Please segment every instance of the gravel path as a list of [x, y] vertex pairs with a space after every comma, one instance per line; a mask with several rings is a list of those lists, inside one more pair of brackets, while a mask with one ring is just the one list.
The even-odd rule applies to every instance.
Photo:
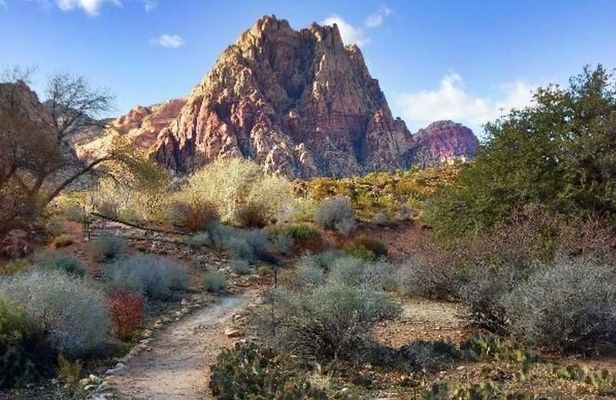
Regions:
[[231, 316], [241, 310], [249, 300], [247, 295], [222, 297], [219, 303], [205, 307], [186, 318], [166, 327], [156, 339], [151, 342], [151, 350], [143, 352], [128, 362], [127, 367], [109, 379], [114, 395], [123, 400], [178, 400], [207, 399], [211, 398], [208, 388], [209, 374], [209, 366], [214, 363], [221, 349], [231, 346], [235, 341], [224, 334], [225, 327]]

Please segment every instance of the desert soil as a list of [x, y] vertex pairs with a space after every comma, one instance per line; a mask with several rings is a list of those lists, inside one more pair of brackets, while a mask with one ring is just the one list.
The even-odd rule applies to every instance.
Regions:
[[225, 334], [225, 330], [233, 315], [240, 311], [250, 300], [252, 294], [241, 294], [219, 298], [219, 302], [201, 309], [190, 316], [166, 327], [151, 343], [151, 350], [143, 352], [129, 361], [124, 369], [108, 380], [116, 397], [123, 400], [176, 400], [207, 399], [212, 398], [208, 391], [209, 373], [209, 366], [213, 364], [222, 349], [232, 346], [236, 339], [230, 338]]

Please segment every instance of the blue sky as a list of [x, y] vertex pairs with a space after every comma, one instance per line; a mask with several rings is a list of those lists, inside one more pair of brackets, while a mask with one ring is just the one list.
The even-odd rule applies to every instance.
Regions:
[[549, 82], [566, 83], [569, 76], [579, 73], [583, 65], [601, 63], [610, 68], [616, 67], [616, 1], [612, 0], [423, 1], [383, 0], [347, 1], [199, 0], [0, 0], [0, 68], [38, 66], [33, 85], [40, 91], [48, 74], [55, 71], [68, 71], [87, 76], [94, 86], [107, 88], [117, 96], [115, 114], [122, 114], [137, 104], [146, 105], [187, 94], [209, 70], [222, 50], [265, 13], [288, 19], [296, 30], [315, 22], [339, 23], [345, 41], [359, 44], [373, 76], [379, 80], [394, 113], [403, 117], [413, 131], [434, 120], [447, 118], [462, 122], [477, 130], [481, 124], [498, 116], [503, 110], [528, 104], [530, 89]]

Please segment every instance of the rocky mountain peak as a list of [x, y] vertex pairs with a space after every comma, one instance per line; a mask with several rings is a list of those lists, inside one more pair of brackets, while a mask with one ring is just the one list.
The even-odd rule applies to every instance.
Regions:
[[[451, 122], [439, 122], [419, 132], [416, 137], [409, 132], [403, 120], [394, 117], [376, 79], [372, 78], [359, 46], [344, 44], [337, 26], [313, 24], [300, 30], [293, 29], [287, 20], [265, 15], [223, 51], [212, 69], [186, 98], [150, 107], [138, 107], [112, 123], [116, 134], [125, 135], [138, 146], [147, 148], [158, 162], [182, 173], [190, 172], [220, 157], [246, 157], [261, 165], [266, 171], [294, 178], [308, 178], [316, 176], [347, 176], [376, 171], [406, 168], [422, 154], [430, 154], [430, 160], [447, 160], [450, 154], [464, 154], [468, 148], [472, 152], [472, 133], [450, 126]], [[450, 139], [458, 143], [457, 136], [447, 133], [459, 129], [469, 146], [447, 143]], [[84, 147], [84, 154], [90, 154], [105, 146], [93, 143]]]

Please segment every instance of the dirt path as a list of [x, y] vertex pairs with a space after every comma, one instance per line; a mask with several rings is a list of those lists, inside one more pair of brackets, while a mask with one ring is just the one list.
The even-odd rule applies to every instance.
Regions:
[[248, 294], [220, 298], [219, 303], [205, 307], [194, 314], [166, 328], [151, 344], [151, 351], [144, 352], [129, 361], [125, 369], [119, 372], [108, 380], [116, 397], [123, 400], [186, 400], [210, 398], [208, 387], [209, 366], [214, 363], [221, 349], [231, 346], [234, 340], [227, 337], [224, 332], [227, 323], [231, 316], [242, 309], [250, 299]]

